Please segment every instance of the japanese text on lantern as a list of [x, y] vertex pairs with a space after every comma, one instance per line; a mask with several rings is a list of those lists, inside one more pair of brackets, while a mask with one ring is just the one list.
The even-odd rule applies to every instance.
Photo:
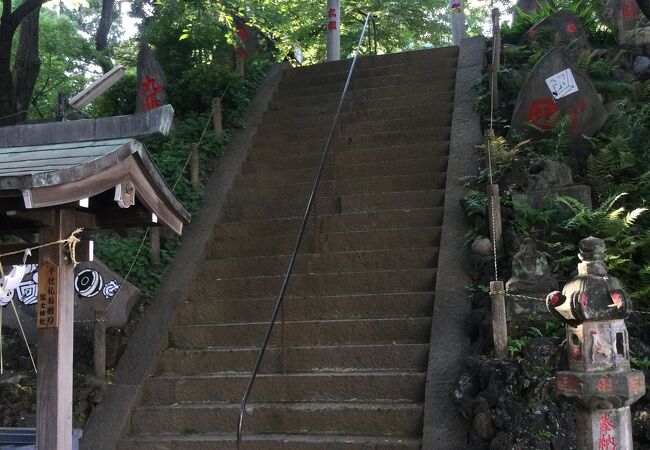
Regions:
[[163, 91], [163, 87], [158, 83], [156, 79], [145, 75], [142, 83], [141, 83], [139, 95], [140, 95], [144, 98], [143, 103], [143, 111], [149, 111], [158, 107], [162, 105], [158, 98], [158, 94]]
[[598, 450], [616, 450], [616, 443], [614, 435], [611, 434], [616, 427], [611, 423], [608, 412], [604, 412], [600, 417], [599, 432], [598, 446]]
[[59, 270], [58, 266], [50, 262], [47, 262], [39, 266], [38, 302], [37, 303], [37, 328], [54, 328], [58, 327], [58, 280]]

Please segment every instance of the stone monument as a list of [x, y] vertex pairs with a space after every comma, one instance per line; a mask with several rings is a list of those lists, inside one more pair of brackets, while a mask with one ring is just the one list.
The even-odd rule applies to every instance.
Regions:
[[[509, 320], [528, 320], [529, 315], [542, 316], [549, 315], [543, 300], [549, 288], [556, 289], [557, 281], [550, 270], [546, 256], [538, 250], [535, 241], [527, 237], [523, 242], [518, 253], [513, 256], [511, 277], [506, 284], [506, 294], [507, 292], [506, 310]], [[537, 302], [531, 298], [540, 298]], [[512, 294], [522, 295], [520, 297]]]
[[511, 122], [511, 130], [532, 136], [539, 136], [540, 131], [552, 128], [559, 118], [566, 116], [570, 117], [569, 125], [571, 134], [576, 137], [583, 135], [592, 136], [600, 130], [608, 117], [600, 97], [587, 76], [581, 72], [560, 48], [554, 48], [542, 57], [537, 63], [523, 85], [516, 101]]
[[167, 84], [163, 70], [151, 49], [146, 42], [141, 42], [137, 60], [137, 82], [136, 113], [146, 112], [168, 103], [166, 88]]

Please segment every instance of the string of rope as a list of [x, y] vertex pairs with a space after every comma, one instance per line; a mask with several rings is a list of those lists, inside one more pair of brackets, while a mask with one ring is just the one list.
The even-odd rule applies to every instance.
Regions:
[[[76, 256], [76, 246], [80, 241], [79, 234], [83, 232], [83, 228], [77, 228], [67, 238], [23, 249], [0, 254], [0, 261], [3, 257], [15, 255], [23, 254], [27, 251], [31, 251], [59, 244], [63, 244], [68, 246], [72, 264], [77, 265]], [[4, 272], [2, 268], [2, 264], [0, 262], [0, 274], [4, 277]]]

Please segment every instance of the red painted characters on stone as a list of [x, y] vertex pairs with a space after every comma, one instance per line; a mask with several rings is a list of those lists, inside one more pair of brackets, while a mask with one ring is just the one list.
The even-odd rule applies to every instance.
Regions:
[[334, 8], [329, 8], [328, 13], [328, 17], [329, 19], [334, 18], [337, 16], [336, 9]]
[[337, 25], [336, 21], [329, 21], [328, 24], [328, 30], [335, 30], [337, 29]]
[[645, 378], [643, 373], [632, 374], [628, 379], [628, 388], [630, 392], [645, 391]]
[[567, 23], [566, 29], [568, 33], [575, 33], [577, 30], [577, 25], [574, 23], [569, 23], [568, 25]]
[[158, 98], [158, 94], [160, 94], [165, 89], [160, 85], [156, 79], [145, 75], [142, 83], [141, 83], [139, 95], [144, 98], [143, 103], [143, 111], [149, 111], [158, 107], [162, 105]]
[[527, 117], [529, 123], [541, 129], [548, 129], [552, 127], [560, 110], [557, 104], [552, 99], [544, 98], [540, 98], [533, 101], [529, 107]]
[[626, 20], [635, 20], [638, 16], [638, 8], [637, 4], [635, 0], [627, 0], [623, 2], [621, 10], [622, 17]]
[[[572, 132], [576, 134], [580, 133], [580, 130], [578, 122], [579, 117], [578, 116], [586, 110], [586, 104], [585, 99], [581, 98], [578, 103], [579, 104], [570, 108], [569, 112], [571, 116], [571, 128]], [[582, 293], [585, 295], [585, 302], [582, 307], [586, 306], [586, 294]]]
[[558, 375], [556, 378], [556, 386], [558, 391], [565, 392], [574, 393], [578, 393], [580, 389], [580, 383], [578, 379], [574, 377], [566, 375]]
[[608, 412], [604, 412], [600, 417], [599, 425], [599, 429], [598, 450], [616, 450], [617, 446], [616, 442], [615, 437], [612, 433], [616, 428], [610, 420]]
[[606, 377], [601, 377], [598, 381], [596, 387], [598, 391], [607, 393], [609, 392], [613, 392], [614, 388], [614, 381], [612, 378]]

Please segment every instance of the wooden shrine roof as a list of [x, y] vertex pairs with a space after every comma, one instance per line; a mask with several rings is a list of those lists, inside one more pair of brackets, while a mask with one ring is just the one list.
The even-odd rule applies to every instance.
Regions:
[[[123, 208], [116, 208], [113, 200], [117, 200], [117, 195], [103, 195], [110, 190], [120, 191], [126, 185], [135, 187], [137, 210], [143, 207], [176, 232], [181, 233], [183, 223], [189, 222], [190, 216], [167, 185], [141, 143], [135, 138], [156, 133], [168, 134], [174, 109], [167, 105], [147, 113], [102, 119], [61, 122], [0, 128], [0, 204], [6, 209], [17, 206], [14, 198], [22, 196], [22, 209], [49, 208], [77, 203], [87, 197], [93, 205], [88, 212], [95, 214], [104, 213], [117, 214]], [[151, 215], [139, 215], [148, 223], [129, 222], [130, 226], [145, 225], [151, 222]]]

